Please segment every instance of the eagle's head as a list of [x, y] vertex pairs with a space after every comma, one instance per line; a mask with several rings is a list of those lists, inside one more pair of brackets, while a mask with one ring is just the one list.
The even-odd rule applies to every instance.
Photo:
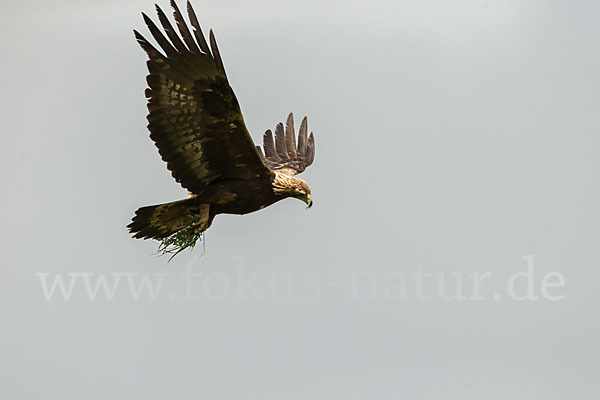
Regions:
[[309, 209], [313, 203], [311, 196], [311, 190], [307, 183], [301, 179], [276, 171], [275, 172], [275, 176], [272, 183], [272, 186], [275, 193], [285, 197], [294, 197], [306, 203]]

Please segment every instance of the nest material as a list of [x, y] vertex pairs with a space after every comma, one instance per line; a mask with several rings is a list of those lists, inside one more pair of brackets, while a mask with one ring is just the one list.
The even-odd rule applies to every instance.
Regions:
[[157, 254], [162, 255], [171, 254], [170, 260], [182, 251], [188, 248], [193, 249], [196, 243], [199, 239], [202, 240], [203, 232], [198, 226], [190, 225], [162, 239], [161, 239]]

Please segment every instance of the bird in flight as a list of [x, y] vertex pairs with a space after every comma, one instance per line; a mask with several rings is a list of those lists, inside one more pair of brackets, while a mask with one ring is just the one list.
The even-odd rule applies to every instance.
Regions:
[[217, 214], [245, 214], [257, 211], [285, 198], [293, 197], [302, 200], [310, 208], [313, 203], [309, 184], [295, 176], [305, 170], [314, 161], [315, 145], [313, 132], [308, 135], [307, 118], [301, 121], [297, 141], [291, 112], [284, 123], [277, 124], [274, 134], [268, 129], [263, 136], [263, 150], [255, 145], [246, 127], [239, 104], [228, 82], [219, 50], [212, 29], [207, 42], [191, 4], [187, 1], [187, 12], [192, 29], [190, 29], [176, 3], [171, 0], [176, 30], [160, 7], [156, 6], [159, 21], [165, 33], [143, 12], [143, 19], [159, 48], [154, 46], [138, 32], [134, 30], [135, 37], [148, 56], [148, 68], [146, 96], [149, 113], [147, 117], [150, 136], [175, 180], [188, 190], [189, 198], [172, 202], [139, 208], [128, 227], [135, 238], [160, 240], [159, 252], [176, 254], [186, 248], [192, 248], [211, 225]]

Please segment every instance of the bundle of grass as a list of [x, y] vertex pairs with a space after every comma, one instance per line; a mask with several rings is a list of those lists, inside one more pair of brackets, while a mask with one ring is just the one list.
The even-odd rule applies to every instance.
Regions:
[[197, 241], [200, 240], [204, 243], [203, 232], [197, 227], [199, 226], [190, 225], [160, 240], [160, 243], [157, 254], [162, 255], [171, 254], [169, 261], [179, 253], [188, 248], [193, 249]]

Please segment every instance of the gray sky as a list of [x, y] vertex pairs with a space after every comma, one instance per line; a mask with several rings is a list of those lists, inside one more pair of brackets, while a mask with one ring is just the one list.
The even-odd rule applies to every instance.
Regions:
[[[597, 399], [600, 393], [595, 380], [600, 372], [599, 273], [598, 106], [600, 55], [598, 48], [600, 4], [589, 1], [301, 1], [194, 1], [203, 28], [214, 28], [230, 81], [255, 140], [293, 111], [297, 121], [306, 114], [317, 141], [316, 161], [301, 177], [311, 185], [315, 206], [309, 211], [294, 198], [247, 216], [218, 216], [207, 234], [206, 254], [199, 258], [203, 245], [172, 260], [154, 256], [156, 243], [130, 239], [125, 228], [136, 207], [179, 199], [187, 195], [170, 176], [145, 130], [145, 55], [132, 37], [134, 28], [148, 35], [139, 12], [154, 16], [153, 1], [129, 1], [4, 2], [1, 47], [3, 144], [2, 149], [3, 204], [0, 355], [0, 397], [8, 399], [120, 398], [301, 399], [442, 399]], [[101, 279], [120, 279], [111, 300], [101, 291], [91, 300], [85, 284]], [[47, 300], [43, 285], [58, 277], [75, 284], [66, 301], [57, 292]], [[128, 284], [145, 278], [160, 285], [155, 298], [143, 291], [136, 301]], [[535, 299], [516, 300], [527, 292], [528, 265]], [[191, 278], [194, 299], [183, 275], [188, 270], [201, 276]], [[483, 277], [479, 295], [473, 292], [473, 275]], [[443, 297], [461, 290], [463, 301]]]

